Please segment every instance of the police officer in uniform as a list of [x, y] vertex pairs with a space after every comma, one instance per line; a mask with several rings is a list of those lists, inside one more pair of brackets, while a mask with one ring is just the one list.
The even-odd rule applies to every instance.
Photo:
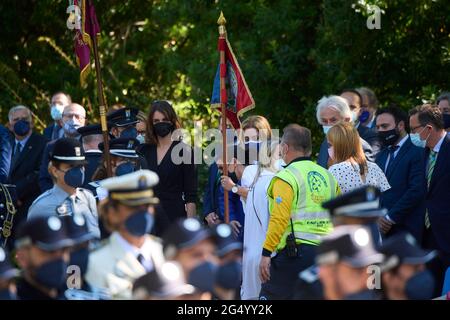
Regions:
[[15, 243], [17, 251], [16, 258], [22, 272], [20, 277], [17, 281], [17, 295], [20, 300], [56, 300], [65, 299], [63, 293], [60, 289], [64, 284], [66, 280], [66, 274], [69, 261], [69, 247], [73, 245], [73, 242], [68, 235], [64, 222], [61, 218], [55, 215], [39, 216], [29, 219], [21, 225], [18, 229], [17, 239]]
[[160, 266], [164, 261], [162, 246], [158, 239], [149, 235], [154, 223], [154, 205], [159, 201], [154, 196], [152, 188], [159, 182], [156, 174], [148, 170], [140, 170], [123, 176], [109, 178], [100, 182], [100, 186], [108, 191], [108, 198], [100, 203], [99, 209], [104, 225], [111, 233], [105, 245], [90, 254], [86, 279], [91, 286], [106, 289], [113, 298], [128, 299], [132, 298], [132, 285], [135, 280], [146, 273]]
[[81, 137], [81, 141], [85, 156], [86, 160], [85, 171], [85, 179], [83, 187], [89, 189], [89, 184], [92, 180], [92, 177], [95, 171], [98, 167], [101, 162], [102, 156], [102, 152], [99, 148], [99, 144], [103, 142], [103, 136], [100, 124], [92, 124], [77, 129], [77, 130]]
[[[343, 225], [335, 228], [331, 234], [323, 238], [317, 250], [316, 262], [319, 266], [319, 276], [324, 287], [324, 294], [326, 299], [331, 300], [379, 300], [381, 297], [380, 292], [381, 284], [377, 278], [381, 275], [376, 273], [381, 270], [378, 265], [382, 263], [384, 258], [383, 254], [376, 251], [373, 242], [370, 231], [367, 227], [359, 225]], [[376, 266], [373, 268], [367, 268], [370, 266]], [[373, 282], [371, 277], [375, 277]]]
[[96, 203], [93, 194], [85, 189], [81, 188], [84, 182], [85, 171], [83, 166], [86, 164], [84, 153], [81, 144], [78, 140], [71, 138], [61, 138], [56, 141], [50, 158], [50, 162], [48, 170], [54, 181], [53, 188], [43, 193], [34, 201], [29, 210], [28, 215], [28, 219], [40, 216], [49, 216], [56, 215], [61, 216], [70, 215], [74, 213], [82, 213], [87, 222], [90, 232], [92, 232], [96, 238], [100, 238], [100, 232], [98, 224], [98, 219]]
[[280, 151], [283, 159], [288, 165], [273, 178], [267, 191], [269, 200], [270, 219], [262, 254], [260, 265], [260, 273], [262, 284], [260, 295], [260, 299], [291, 299], [294, 293], [295, 281], [298, 273], [314, 264], [315, 250], [321, 238], [332, 230], [332, 226], [328, 213], [321, 207], [323, 202], [335, 197], [339, 190], [335, 178], [326, 170], [311, 161], [310, 157], [312, 148], [310, 130], [295, 124], [291, 124], [284, 129], [280, 147]]
[[[381, 194], [379, 190], [371, 186], [365, 186], [339, 196], [322, 204], [322, 206], [328, 210], [335, 226], [344, 225], [365, 225], [371, 230], [371, 234], [376, 247], [379, 246], [380, 236], [377, 224], [377, 220], [386, 214], [386, 210], [381, 208], [379, 203]], [[294, 299], [299, 300], [319, 300], [323, 299], [323, 288], [318, 275], [318, 267], [316, 264], [299, 273], [295, 291]]]
[[136, 125], [138, 122], [137, 116], [139, 112], [139, 109], [126, 107], [113, 111], [107, 115], [107, 119], [108, 123], [110, 123], [112, 127], [110, 133], [116, 138], [136, 138], [138, 133], [137, 132]]
[[379, 251], [385, 255], [385, 259], [382, 265], [383, 272], [382, 277], [384, 294], [386, 299], [393, 300], [428, 300], [432, 299], [436, 283], [431, 272], [426, 269], [426, 264], [436, 257], [437, 252], [433, 251], [423, 250], [417, 243], [414, 237], [408, 233], [401, 233], [384, 241], [379, 250]]

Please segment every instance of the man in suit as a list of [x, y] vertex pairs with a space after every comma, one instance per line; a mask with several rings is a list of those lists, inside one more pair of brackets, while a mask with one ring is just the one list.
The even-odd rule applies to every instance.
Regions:
[[382, 169], [386, 176], [391, 187], [381, 195], [381, 207], [388, 209], [387, 215], [380, 220], [380, 229], [387, 237], [404, 231], [411, 233], [416, 239], [420, 243], [422, 239], [425, 205], [424, 196], [425, 196], [423, 164], [423, 149], [413, 145], [407, 132], [409, 123], [407, 114], [399, 108], [393, 107], [378, 110], [376, 120], [376, 124], [379, 136], [385, 147], [377, 156], [376, 161], [377, 165]]
[[[64, 136], [62, 137], [70, 138], [74, 138], [78, 139], [80, 135], [77, 130], [85, 125], [86, 121], [86, 112], [84, 108], [80, 105], [76, 103], [71, 103], [70, 105], [64, 108], [62, 119], [63, 124]], [[53, 181], [48, 171], [48, 166], [50, 161], [49, 156], [53, 149], [54, 144], [56, 140], [51, 140], [47, 145], [44, 151], [40, 169], [39, 174], [39, 186], [42, 193], [52, 188], [53, 186]]]
[[51, 99], [50, 110], [51, 116], [54, 122], [50, 124], [46, 129], [45, 127], [43, 134], [45, 138], [49, 141], [57, 139], [63, 137], [64, 133], [63, 128], [62, 114], [65, 107], [72, 103], [71, 98], [69, 95], [63, 92], [58, 92], [53, 95]]
[[360, 93], [361, 99], [361, 113], [359, 119], [362, 126], [372, 129], [376, 129], [376, 123], [375, 119], [377, 110], [379, 106], [379, 102], [374, 92], [369, 88], [365, 87], [361, 87], [356, 90]]
[[10, 134], [8, 130], [4, 126], [0, 125], [0, 183], [6, 183], [7, 181], [10, 169], [11, 153], [12, 150], [10, 142]]
[[436, 249], [439, 254], [438, 258], [433, 261], [430, 268], [435, 277], [437, 285], [436, 296], [440, 294], [442, 286], [445, 271], [450, 265], [450, 209], [449, 205], [450, 193], [450, 137], [444, 129], [442, 115], [438, 107], [434, 105], [425, 104], [412, 109], [409, 114], [409, 119], [411, 131], [411, 140], [415, 145], [425, 148], [424, 162], [425, 164], [422, 168], [425, 174], [425, 182], [424, 187], [427, 190], [425, 199], [426, 209], [424, 224], [423, 246], [427, 249]]
[[361, 93], [356, 89], [345, 89], [340, 96], [345, 99], [346, 99], [352, 113], [352, 120], [356, 127], [361, 138], [369, 143], [372, 148], [374, 156], [380, 151], [382, 146], [375, 128], [369, 127], [361, 124], [365, 121], [368, 116], [368, 111], [362, 111], [361, 107], [363, 99]]
[[[326, 135], [331, 127], [342, 122], [349, 122], [354, 123], [354, 117], [346, 100], [339, 96], [324, 96], [318, 102], [316, 114], [317, 119], [320, 125], [322, 125], [324, 134]], [[328, 145], [326, 136], [320, 147], [317, 163], [324, 168], [329, 168], [329, 162]], [[368, 161], [375, 161], [372, 148], [368, 142], [361, 138], [361, 141], [364, 152]]]
[[22, 221], [26, 219], [28, 209], [34, 200], [39, 196], [40, 192], [36, 186], [38, 182], [38, 175], [43, 153], [46, 143], [46, 139], [41, 135], [33, 132], [32, 114], [29, 108], [20, 105], [11, 108], [8, 115], [10, 127], [13, 129], [13, 135], [10, 139], [10, 143], [13, 151], [12, 153], [10, 170], [8, 179], [8, 183], [16, 185], [17, 203], [17, 212], [15, 218], [14, 225], [18, 225]]
[[438, 97], [436, 102], [443, 116], [444, 126], [447, 132], [450, 132], [450, 92], [444, 92]]

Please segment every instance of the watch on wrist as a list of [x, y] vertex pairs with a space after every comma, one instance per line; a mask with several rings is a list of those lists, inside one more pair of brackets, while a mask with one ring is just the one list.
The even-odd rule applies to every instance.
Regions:
[[232, 193], [237, 194], [239, 189], [238, 190], [238, 186], [236, 183], [232, 188], [232, 190], [231, 188]]

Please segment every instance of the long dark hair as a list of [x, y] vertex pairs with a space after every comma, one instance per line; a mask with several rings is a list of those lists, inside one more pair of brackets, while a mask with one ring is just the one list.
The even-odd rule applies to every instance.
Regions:
[[171, 104], [166, 101], [162, 100], [153, 102], [150, 108], [149, 113], [147, 119], [147, 124], [146, 143], [156, 145], [158, 144], [158, 139], [154, 133], [153, 120], [154, 113], [157, 111], [163, 114], [167, 119], [169, 121], [174, 125], [175, 130], [181, 128], [181, 126], [177, 115]]

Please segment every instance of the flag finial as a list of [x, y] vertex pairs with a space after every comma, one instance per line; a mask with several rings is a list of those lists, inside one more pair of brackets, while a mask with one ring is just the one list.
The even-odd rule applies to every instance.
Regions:
[[224, 26], [226, 24], [226, 20], [224, 16], [222, 10], [218, 19], [217, 24], [220, 26]]

